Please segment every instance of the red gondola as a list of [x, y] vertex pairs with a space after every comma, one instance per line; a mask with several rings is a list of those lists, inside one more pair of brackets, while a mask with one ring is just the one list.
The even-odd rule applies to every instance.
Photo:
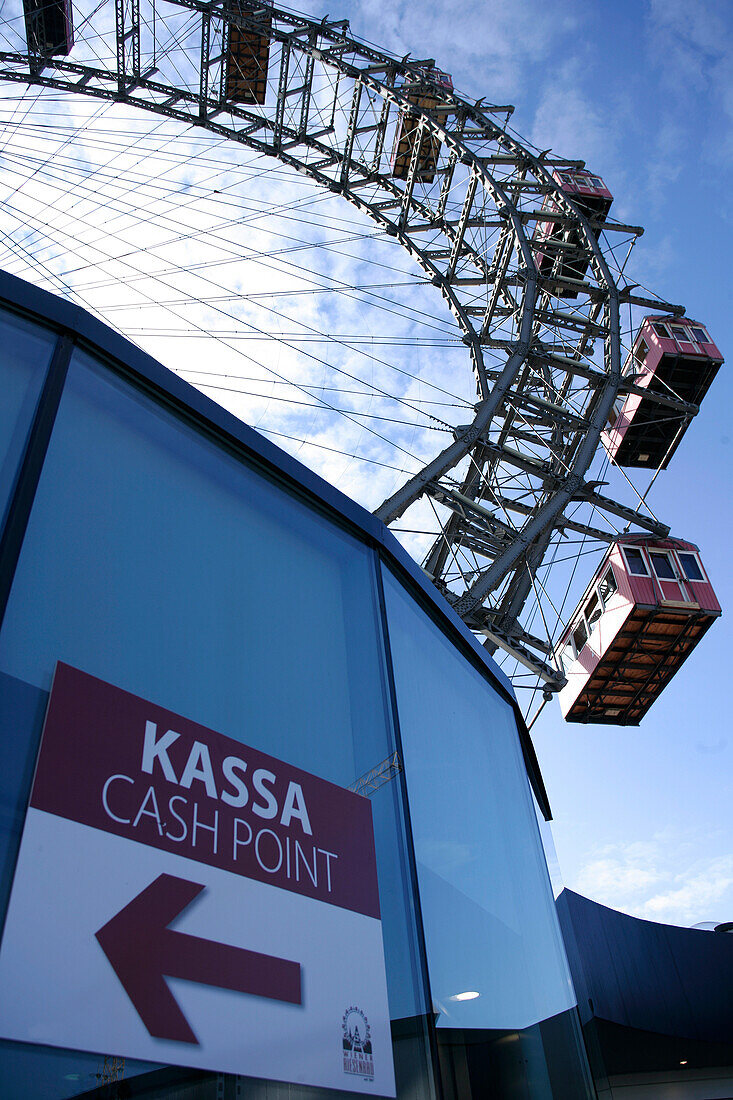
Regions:
[[[566, 226], [562, 221], [550, 220], [538, 221], [533, 236], [535, 246], [540, 244], [545, 247], [536, 250], [535, 261], [540, 275], [548, 277], [552, 275], [561, 280], [583, 281], [588, 266], [587, 253], [580, 247], [581, 242], [576, 230]], [[613, 196], [600, 177], [585, 169], [566, 168], [553, 172], [553, 177], [563, 190], [580, 208], [583, 213], [593, 222], [604, 222], [613, 201]], [[548, 197], [543, 204], [543, 209], [550, 213], [562, 213], [555, 201]], [[558, 288], [558, 293], [565, 298], [576, 298], [578, 291], [570, 286]]]
[[[407, 98], [411, 106], [434, 113], [439, 121], [445, 121], [445, 112], [439, 112], [439, 98], [436, 87], [452, 92], [453, 84], [451, 75], [433, 67], [425, 67], [423, 79], [416, 78], [405, 87]], [[396, 131], [391, 164], [392, 174], [399, 179], [407, 179], [417, 139], [419, 116], [408, 109], [401, 112]], [[423, 132], [417, 157], [416, 179], [430, 184], [434, 179], [442, 142], [430, 132]]]
[[23, 0], [26, 35], [29, 54], [39, 57], [58, 55], [66, 56], [70, 53], [74, 43], [73, 24], [73, 14], [71, 0]]
[[[233, 21], [228, 24], [225, 75], [225, 99], [235, 103], [264, 105], [266, 99], [270, 44], [272, 28], [271, 0], [262, 0], [261, 7], [254, 11], [249, 8], [247, 13], [252, 24], [251, 29], [243, 29]], [[234, 12], [239, 13], [242, 9], [235, 3]]]
[[647, 391], [650, 397], [632, 393], [615, 407], [611, 425], [602, 437], [606, 450], [618, 466], [665, 469], [689, 424], [684, 413], [654, 400], [652, 394], [699, 405], [724, 359], [703, 325], [687, 318], [649, 316], [643, 320], [623, 371], [625, 377], [633, 376], [635, 385]]
[[637, 725], [721, 611], [695, 544], [678, 540], [636, 536], [611, 545], [557, 647], [568, 681], [558, 696], [565, 720], [576, 722]]

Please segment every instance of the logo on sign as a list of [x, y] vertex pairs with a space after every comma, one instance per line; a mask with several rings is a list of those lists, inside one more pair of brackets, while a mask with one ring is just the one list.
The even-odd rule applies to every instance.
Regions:
[[374, 1079], [374, 1064], [371, 1037], [371, 1030], [366, 1016], [357, 1006], [350, 1006], [344, 1013], [342, 1020], [344, 1072], [368, 1079]]

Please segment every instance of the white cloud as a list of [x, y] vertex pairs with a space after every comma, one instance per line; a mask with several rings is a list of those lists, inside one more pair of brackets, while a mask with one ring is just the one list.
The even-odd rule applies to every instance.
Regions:
[[539, 148], [552, 148], [554, 152], [566, 157], [586, 160], [590, 165], [603, 165], [606, 172], [608, 163], [616, 160], [618, 137], [611, 112], [604, 111], [600, 105], [582, 91], [582, 82], [578, 63], [568, 63], [555, 69], [553, 76], [538, 104], [532, 129], [532, 139]]
[[[648, 841], [609, 845], [596, 850], [571, 884], [571, 888], [599, 902], [643, 918], [673, 924], [690, 925], [706, 921], [728, 920], [733, 909], [733, 855], [717, 854], [701, 859], [695, 859], [692, 851], [699, 852], [700, 838], [681, 833], [674, 835], [657, 833]], [[716, 838], [710, 838], [709, 847]]]
[[[702, 151], [707, 159], [733, 156], [733, 137], [730, 132], [733, 119], [733, 31], [723, 12], [725, 7], [714, 0], [651, 0], [648, 41], [649, 61], [659, 70], [659, 78], [668, 100], [667, 111], [671, 126], [679, 133], [689, 137], [694, 118], [706, 118], [714, 134]], [[676, 153], [678, 160], [685, 145], [677, 143]], [[715, 115], [720, 115], [720, 125], [714, 125]]]
[[[580, 21], [578, 5], [559, 0], [551, 4], [533, 0], [459, 0], [418, 5], [409, 0], [395, 0], [387, 5], [381, 0], [355, 0], [349, 6], [355, 35], [378, 40], [379, 46], [398, 54], [411, 53], [414, 58], [434, 57], [439, 65], [455, 73], [459, 87], [470, 95], [483, 96], [494, 102], [512, 101], [521, 96], [529, 67], [550, 55], [555, 44]], [[310, 3], [310, 11], [319, 10], [317, 3]]]
[[[727, 916], [717, 914], [717, 907], [721, 905], [733, 886], [733, 855], [705, 860], [687, 869], [684, 876], [678, 875], [674, 877], [674, 883], [681, 883], [664, 892], [655, 894], [647, 900], [643, 907], [644, 913], [654, 919], [665, 919], [669, 913], [683, 914], [686, 920], [727, 920]], [[699, 916], [704, 910], [708, 918]]]
[[670, 84], [680, 90], [690, 89], [705, 90], [714, 79], [718, 63], [725, 58], [730, 35], [730, 23], [723, 18], [721, 5], [710, 0], [650, 0], [650, 19], [658, 63], [667, 71]]
[[625, 853], [626, 858], [610, 855], [594, 860], [583, 868], [579, 874], [577, 884], [578, 890], [597, 898], [601, 895], [605, 897], [618, 896], [626, 898], [646, 889], [659, 882], [664, 876], [645, 860], [634, 859]]

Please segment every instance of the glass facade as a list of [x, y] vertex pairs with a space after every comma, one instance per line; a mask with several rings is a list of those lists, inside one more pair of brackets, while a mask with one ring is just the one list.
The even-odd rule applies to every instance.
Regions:
[[39, 397], [55, 342], [52, 334], [0, 308], [0, 346], [3, 350], [2, 371], [3, 398], [0, 402], [0, 517], [5, 517], [21, 459], [27, 443]]
[[385, 588], [389, 633], [429, 973], [439, 1047], [449, 1071], [446, 1092], [461, 1097], [468, 1082], [474, 1095], [509, 1087], [508, 1095], [583, 1097], [588, 1095], [585, 1074], [554, 1068], [550, 1056], [558, 1031], [572, 1033], [575, 999], [560, 934], [530, 787], [527, 782], [513, 710], [390, 573], [386, 573]]
[[[490, 674], [468, 660], [450, 624], [430, 615], [400, 578], [398, 556], [271, 462], [206, 419], [193, 396], [189, 407], [80, 339], [71, 359], [17, 559], [0, 563], [12, 583], [0, 631], [0, 724], [4, 766], [0, 774], [0, 922], [4, 920], [54, 668], [61, 661], [345, 788], [386, 761], [397, 761], [371, 795], [397, 1093], [400, 1098], [490, 1094], [537, 1098], [589, 1096], [570, 985], [511, 704]], [[24, 476], [23, 452], [56, 339], [39, 320], [6, 312], [1, 317], [0, 383], [10, 398], [1, 411], [4, 501]], [[80, 1053], [5, 1041], [0, 1044], [0, 1096], [54, 1100], [103, 1089], [105, 1056], [125, 1051]], [[116, 1095], [174, 1097], [316, 1095], [317, 1089], [128, 1061]]]

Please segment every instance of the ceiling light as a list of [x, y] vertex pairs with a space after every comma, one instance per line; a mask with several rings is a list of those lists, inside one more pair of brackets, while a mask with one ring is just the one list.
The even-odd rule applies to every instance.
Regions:
[[466, 991], [450, 996], [449, 1000], [453, 1001], [468, 1001], [473, 1000], [479, 997], [480, 993], [476, 991]]

